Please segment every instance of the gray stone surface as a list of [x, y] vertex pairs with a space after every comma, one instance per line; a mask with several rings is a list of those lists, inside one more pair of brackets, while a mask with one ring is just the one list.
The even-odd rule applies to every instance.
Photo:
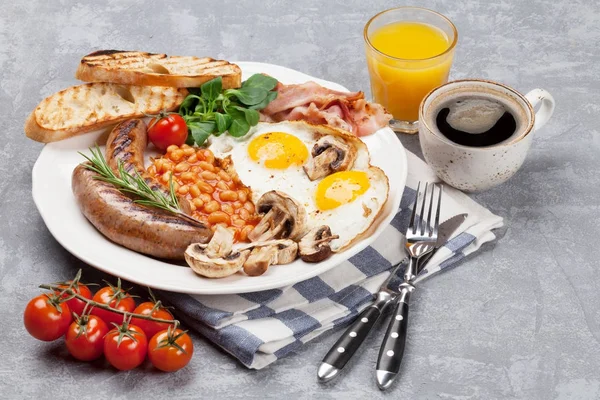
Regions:
[[[37, 284], [71, 277], [80, 266], [89, 279], [108, 278], [77, 261], [50, 236], [31, 199], [31, 169], [43, 145], [26, 140], [21, 129], [25, 118], [44, 96], [75, 83], [73, 75], [80, 57], [95, 49], [136, 49], [175, 54], [209, 55], [235, 60], [264, 61], [287, 66], [357, 89], [369, 90], [362, 43], [362, 25], [376, 12], [400, 3], [388, 1], [180, 1], [162, 5], [147, 1], [1, 1], [0, 21], [0, 108], [3, 112], [0, 149], [0, 398], [291, 398], [546, 399], [600, 399], [600, 171], [600, 135], [597, 115], [600, 110], [600, 7], [598, 1], [574, 0], [540, 1], [428, 0], [416, 3], [443, 12], [455, 22], [460, 33], [452, 78], [478, 77], [501, 81], [524, 91], [540, 86], [554, 94], [558, 105], [553, 119], [538, 135], [523, 169], [505, 185], [475, 196], [477, 200], [505, 218], [508, 229], [502, 240], [448, 273], [438, 276], [419, 288], [413, 303], [408, 347], [399, 381], [392, 391], [381, 393], [376, 388], [373, 371], [381, 335], [368, 340], [366, 348], [340, 381], [322, 386], [315, 379], [316, 365], [339, 334], [327, 335], [262, 371], [250, 371], [200, 337], [195, 336], [196, 352], [190, 366], [176, 374], [161, 374], [149, 368], [119, 374], [101, 363], [87, 364], [72, 361], [61, 343], [40, 343], [27, 336], [21, 321], [25, 303], [38, 292]], [[401, 137], [407, 148], [418, 152], [417, 137]]]

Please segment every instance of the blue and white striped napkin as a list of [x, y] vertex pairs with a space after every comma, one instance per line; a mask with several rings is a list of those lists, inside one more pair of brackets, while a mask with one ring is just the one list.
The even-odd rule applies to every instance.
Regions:
[[[373, 295], [390, 273], [389, 268], [406, 257], [401, 245], [410, 214], [409, 208], [414, 200], [417, 181], [437, 181], [436, 176], [426, 164], [412, 153], [407, 152], [409, 174], [400, 209], [390, 225], [372, 245], [343, 263], [319, 276], [284, 288], [237, 295], [190, 295], [162, 292], [162, 297], [178, 309], [180, 318], [190, 328], [199, 332], [231, 354], [248, 368], [260, 369], [296, 350], [305, 343], [327, 331], [350, 322], [372, 301]], [[468, 213], [469, 217], [450, 241], [434, 255], [418, 280], [426, 278], [456, 263], [469, 254], [478, 250], [482, 244], [496, 239], [492, 230], [503, 226], [502, 218], [493, 214], [463, 193], [445, 185], [441, 221], [461, 213]]]

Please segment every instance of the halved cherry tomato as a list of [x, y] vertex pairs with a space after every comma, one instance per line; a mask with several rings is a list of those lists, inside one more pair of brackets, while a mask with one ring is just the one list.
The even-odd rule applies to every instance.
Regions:
[[104, 339], [104, 353], [106, 358], [112, 366], [120, 370], [130, 370], [142, 364], [146, 356], [148, 347], [148, 342], [146, 336], [140, 328], [134, 325], [130, 325], [126, 322], [121, 325], [113, 329], [107, 333]]
[[148, 355], [151, 362], [155, 367], [163, 371], [168, 372], [176, 371], [186, 366], [192, 358], [193, 352], [193, 343], [187, 332], [183, 330], [170, 328], [160, 332], [151, 338], [148, 349]]
[[83, 361], [92, 361], [102, 356], [104, 347], [104, 337], [109, 331], [108, 327], [104, 321], [95, 315], [84, 315], [72, 322], [65, 335], [65, 340], [66, 346], [70, 354], [77, 359]]
[[162, 113], [150, 121], [147, 132], [149, 140], [160, 150], [165, 150], [168, 146], [173, 145], [180, 146], [184, 144], [188, 136], [188, 128], [184, 119], [179, 114], [173, 113]]
[[[116, 287], [111, 285], [101, 288], [93, 297], [93, 301], [104, 304], [121, 311], [132, 312], [135, 308], [135, 302], [131, 295], [121, 288], [120, 278]], [[96, 307], [91, 310], [91, 314], [98, 316], [110, 327], [112, 323], [121, 324], [124, 319], [122, 314], [117, 313]]]
[[44, 341], [52, 341], [57, 339], [64, 335], [68, 328], [72, 319], [70, 310], [68, 304], [62, 303], [59, 297], [54, 294], [43, 294], [34, 298], [28, 303], [24, 312], [24, 323], [25, 327], [30, 334], [37, 339]]
[[[173, 316], [166, 308], [162, 307], [160, 301], [155, 302], [149, 301], [140, 304], [135, 308], [134, 313], [137, 314], [147, 315], [155, 318], [169, 320], [174, 320]], [[131, 324], [132, 323], [140, 327], [145, 333], [148, 338], [152, 338], [155, 334], [168, 328], [170, 324], [136, 318], [132, 318]]]
[[[79, 316], [83, 315], [83, 311], [86, 305], [85, 302], [76, 298], [72, 298], [65, 303], [69, 305], [70, 310], [75, 313]], [[73, 285], [72, 290], [84, 297], [88, 299], [92, 299], [92, 294], [90, 290], [86, 285], [77, 282]], [[73, 282], [69, 281], [59, 285], [59, 288], [64, 289], [68, 288]], [[63, 298], [69, 297], [69, 295], [65, 293], [62, 297]], [[57, 291], [56, 290], [57, 294], [61, 291]], [[88, 306], [88, 311], [90, 308]]]

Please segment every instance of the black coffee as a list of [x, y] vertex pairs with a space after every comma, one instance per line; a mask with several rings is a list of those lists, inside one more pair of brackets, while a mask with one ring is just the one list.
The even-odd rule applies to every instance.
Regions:
[[494, 145], [510, 138], [517, 131], [517, 123], [514, 116], [503, 103], [489, 98], [470, 95], [457, 97], [442, 105], [436, 116], [436, 124], [439, 131], [448, 139], [460, 145], [476, 147], [481, 147]]

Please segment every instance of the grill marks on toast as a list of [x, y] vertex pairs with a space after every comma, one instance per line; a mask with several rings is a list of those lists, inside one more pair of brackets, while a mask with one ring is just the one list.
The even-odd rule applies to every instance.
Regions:
[[114, 68], [135, 70], [144, 68], [148, 63], [153, 62], [155, 63], [167, 57], [165, 54], [155, 54], [136, 52], [125, 52], [121, 53], [114, 53], [109, 55], [91, 56], [85, 56], [81, 61], [81, 63], [93, 67]]
[[241, 86], [241, 69], [236, 65], [223, 60], [217, 60], [207, 57], [177, 56], [135, 51], [109, 50], [99, 50], [82, 58], [75, 77], [89, 83], [71, 87], [56, 93], [43, 100], [27, 118], [24, 129], [27, 137], [37, 141], [47, 143], [65, 139], [115, 124], [125, 119], [142, 117], [146, 114], [155, 114], [163, 110], [170, 111], [176, 110], [188, 94], [186, 87], [198, 87], [210, 80], [220, 76], [223, 80], [223, 89], [236, 88]]
[[236, 65], [224, 60], [216, 60], [209, 57], [175, 56], [135, 51], [104, 50], [92, 53], [82, 59], [76, 74], [76, 78], [90, 82], [108, 82], [139, 85], [149, 85], [179, 87], [197, 87], [203, 83], [219, 76], [223, 77], [223, 88], [235, 88], [241, 86], [241, 69]]
[[[122, 50], [98, 50], [98, 51], [91, 53], [87, 56], [94, 56], [109, 55], [121, 53], [129, 53], [128, 51]], [[152, 53], [145, 53], [148, 54], [154, 54]]]
[[215, 60], [208, 58], [198, 59], [194, 57], [173, 56], [165, 60], [159, 64], [166, 68], [170, 74], [179, 74], [183, 75], [188, 74], [209, 74], [219, 76], [219, 74], [235, 74], [237, 66], [234, 65], [222, 60]]
[[67, 88], [48, 97], [39, 104], [26, 121], [24, 129], [27, 136], [34, 140], [46, 143], [66, 139], [89, 131], [106, 127], [126, 119], [142, 117], [146, 114], [156, 114], [163, 110], [175, 111], [183, 101], [188, 93], [185, 88], [146, 86], [130, 86], [108, 83], [88, 83]]
[[[107, 83], [89, 83], [68, 88], [52, 95], [42, 101], [35, 111], [37, 124], [46, 129], [64, 129], [77, 126], [89, 126], [101, 121], [143, 116], [145, 114], [157, 113], [164, 109], [175, 109], [184, 100], [188, 90], [168, 87], [125, 86]], [[123, 90], [127, 90], [127, 94], [123, 94]]]

